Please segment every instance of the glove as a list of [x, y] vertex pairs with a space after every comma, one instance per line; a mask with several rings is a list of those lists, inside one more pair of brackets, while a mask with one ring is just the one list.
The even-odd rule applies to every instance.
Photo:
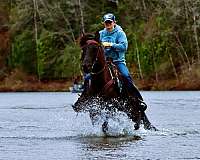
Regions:
[[105, 47], [112, 47], [113, 43], [109, 42], [102, 42], [102, 45]]

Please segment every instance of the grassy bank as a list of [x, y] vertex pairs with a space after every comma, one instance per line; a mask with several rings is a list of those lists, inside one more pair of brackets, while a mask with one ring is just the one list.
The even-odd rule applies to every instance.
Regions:
[[19, 70], [14, 70], [14, 71], [10, 73], [7, 77], [0, 82], [0, 92], [22, 92], [31, 91], [35, 92], [40, 91], [69, 91], [69, 86], [73, 85], [72, 84], [72, 81], [68, 80], [41, 80], [43, 81], [38, 80], [35, 76], [25, 74]]
[[143, 90], [200, 90], [200, 64], [198, 63], [194, 63], [194, 64], [187, 66], [189, 65], [183, 65], [175, 70], [177, 70], [176, 74], [173, 76], [168, 77], [169, 73], [167, 72], [163, 73], [165, 74], [160, 74], [159, 78], [154, 78], [151, 80], [145, 80], [141, 81], [141, 80], [136, 82], [137, 85], [138, 83], [138, 87]]
[[[73, 84], [72, 80], [43, 80], [41, 81], [37, 79], [37, 77], [30, 75], [28, 75], [23, 72], [19, 70], [15, 70], [11, 72], [0, 82], [0, 92], [12, 92], [21, 91], [19, 92], [32, 91], [36, 92], [39, 91], [69, 91], [69, 87]], [[182, 69], [181, 75], [180, 73], [178, 77], [176, 77], [169, 79], [164, 79], [154, 80], [156, 79], [148, 80], [142, 80], [136, 79], [134, 78], [135, 83], [140, 90], [193, 90], [200, 90], [200, 69], [195, 65], [194, 65], [190, 67], [190, 71], [188, 73], [188, 68]]]
[[[13, 81], [8, 80], [10, 81], [4, 81], [0, 83], [0, 92], [33, 92], [50, 91], [54, 92], [59, 91], [69, 91], [69, 87], [72, 85], [72, 81], [63, 80], [61, 81], [36, 81], [29, 80], [23, 81], [19, 80]], [[148, 91], [152, 90], [156, 91], [169, 90], [179, 91], [180, 90], [200, 90], [200, 83], [199, 83], [177, 82], [177, 80], [163, 81], [158, 82], [154, 81], [138, 81], [137, 79], [136, 83], [137, 87], [141, 90]]]

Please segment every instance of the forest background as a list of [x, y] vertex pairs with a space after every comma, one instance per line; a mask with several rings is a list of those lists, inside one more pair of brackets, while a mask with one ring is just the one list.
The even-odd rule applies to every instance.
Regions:
[[110, 12], [116, 14], [117, 23], [122, 26], [127, 35], [129, 43], [129, 47], [126, 56], [128, 66], [136, 84], [140, 89], [147, 90], [200, 90], [200, 0], [97, 0], [0, 0], [0, 91], [66, 91], [73, 82], [74, 78], [82, 75], [80, 67], [80, 55], [81, 51], [78, 43], [78, 39], [81, 35], [81, 31], [90, 32], [94, 32], [103, 28], [102, 22], [102, 17], [105, 13]]

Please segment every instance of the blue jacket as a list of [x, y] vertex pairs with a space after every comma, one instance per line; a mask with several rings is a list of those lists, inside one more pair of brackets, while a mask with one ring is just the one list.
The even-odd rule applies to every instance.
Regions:
[[111, 57], [112, 58], [114, 62], [125, 62], [125, 52], [126, 52], [128, 47], [128, 43], [126, 35], [122, 28], [118, 25], [116, 25], [112, 32], [108, 32], [105, 28], [99, 32], [100, 34], [100, 41], [103, 42], [109, 42], [113, 43], [112, 47], [110, 48], [106, 48], [104, 49], [106, 58], [107, 57]]

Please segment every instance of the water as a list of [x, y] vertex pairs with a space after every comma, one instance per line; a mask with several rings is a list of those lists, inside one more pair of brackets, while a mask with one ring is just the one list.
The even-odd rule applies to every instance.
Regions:
[[[149, 107], [146, 112], [151, 122], [161, 131], [145, 131], [143, 128], [138, 131], [133, 130], [129, 122], [125, 117], [117, 128], [126, 128], [127, 133], [121, 136], [116, 136], [114, 132], [112, 137], [104, 137], [98, 126], [92, 126], [88, 115], [84, 113], [78, 115], [73, 111], [71, 105], [79, 98], [77, 94], [60, 92], [52, 93], [0, 93], [0, 160], [64, 160], [111, 159], [120, 159], [124, 160], [137, 159], [174, 159], [200, 159], [200, 155], [199, 151], [200, 145], [200, 92], [180, 92], [141, 92], [145, 100]], [[114, 125], [116, 129], [117, 124]]]

